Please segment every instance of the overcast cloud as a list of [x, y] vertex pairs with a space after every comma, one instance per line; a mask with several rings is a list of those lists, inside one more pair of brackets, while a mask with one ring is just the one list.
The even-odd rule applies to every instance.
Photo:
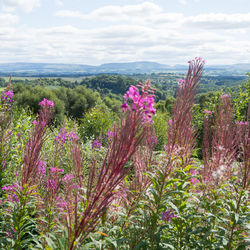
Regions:
[[[242, 11], [234, 12], [230, 11], [206, 12], [197, 13], [185, 11], [178, 11], [182, 8], [168, 8], [159, 1], [108, 1], [113, 4], [99, 6], [95, 4], [87, 11], [82, 8], [83, 2], [77, 0], [79, 7], [70, 5], [67, 0], [53, 0], [49, 2], [44, 0], [0, 0], [0, 63], [7, 62], [36, 62], [75, 63], [97, 65], [102, 63], [117, 62], [139, 61], [144, 60], [170, 64], [184, 63], [192, 57], [201, 56], [207, 60], [209, 64], [226, 64], [250, 62], [250, 12]], [[202, 0], [179, 1], [179, 5], [187, 7], [191, 4], [201, 4]], [[227, 5], [228, 1], [221, 0]]]

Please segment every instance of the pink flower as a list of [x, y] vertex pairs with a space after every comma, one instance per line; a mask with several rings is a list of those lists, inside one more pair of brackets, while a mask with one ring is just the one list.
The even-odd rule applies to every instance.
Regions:
[[64, 145], [65, 141], [66, 143], [67, 134], [67, 130], [65, 128], [61, 128], [59, 133], [57, 135], [55, 139], [54, 138], [54, 143], [55, 143], [59, 144]]
[[181, 88], [185, 83], [185, 80], [183, 79], [179, 79], [178, 84]]
[[64, 169], [60, 169], [51, 167], [50, 170], [51, 173], [56, 173], [54, 172], [63, 173], [64, 171]]
[[125, 101], [126, 100], [129, 98], [135, 101], [135, 103], [138, 99], [140, 95], [139, 96], [139, 92], [137, 88], [133, 86], [130, 86], [128, 91], [126, 93], [124, 97]]
[[97, 141], [99, 140], [94, 140], [92, 144], [92, 149], [98, 148], [96, 149], [101, 149], [101, 145], [102, 147], [101, 142]]
[[[122, 110], [125, 111], [129, 108], [130, 111], [140, 112], [142, 111], [144, 117], [143, 118], [144, 121], [153, 123], [152, 119], [152, 115], [156, 115], [156, 110], [154, 107], [154, 95], [152, 94], [154, 91], [152, 88], [150, 91], [150, 83], [148, 79], [147, 83], [146, 88], [139, 84], [138, 86], [141, 87], [141, 93], [142, 91], [141, 95], [139, 91], [135, 86], [130, 86], [129, 89], [124, 96], [124, 98], [126, 102], [122, 105], [121, 106]], [[127, 102], [129, 98], [132, 102], [130, 108]]]
[[199, 180], [195, 178], [192, 178], [191, 181], [192, 185], [193, 184], [199, 183]]
[[1, 100], [4, 101], [9, 102], [13, 102], [14, 100], [12, 98], [14, 94], [13, 95], [13, 91], [3, 91], [1, 96]]
[[162, 213], [162, 219], [163, 221], [167, 221], [168, 222], [172, 220], [172, 218], [176, 218], [179, 216], [175, 215], [174, 214], [172, 209], [170, 210], [169, 210], [165, 212]]
[[114, 132], [110, 131], [107, 131], [107, 138], [114, 137]]
[[69, 132], [68, 135], [69, 138], [78, 140], [79, 138], [75, 132]]
[[47, 100], [45, 97], [39, 104], [41, 105], [39, 106], [47, 107], [45, 106], [50, 107], [54, 107], [54, 102], [50, 100]]
[[230, 95], [226, 94], [225, 94], [221, 96], [221, 100], [222, 99], [230, 98]]
[[72, 181], [74, 177], [72, 174], [66, 174], [63, 179], [63, 181], [68, 182]]
[[208, 115], [212, 115], [212, 111], [208, 110], [204, 110], [204, 113]]
[[190, 174], [195, 175], [197, 175], [199, 172], [196, 170], [190, 170]]
[[126, 111], [128, 107], [128, 104], [126, 102], [122, 104], [121, 107], [123, 111]]
[[40, 161], [39, 160], [38, 170], [42, 177], [44, 178], [46, 175], [46, 162]]
[[38, 123], [35, 119], [32, 123], [32, 124], [37, 125], [38, 125]]
[[58, 185], [56, 184], [58, 184], [56, 180], [49, 179], [48, 181], [47, 179], [47, 186], [48, 190], [53, 191], [55, 191], [56, 190]]
[[56, 168], [51, 167], [50, 170], [51, 174], [52, 173], [56, 172]]
[[156, 113], [156, 109], [151, 107], [150, 110], [150, 111], [154, 116]]

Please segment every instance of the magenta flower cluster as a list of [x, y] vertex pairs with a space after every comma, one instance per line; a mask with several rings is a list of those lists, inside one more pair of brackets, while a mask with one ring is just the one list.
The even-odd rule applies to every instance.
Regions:
[[168, 210], [168, 211], [163, 212], [162, 216], [162, 220], [165, 221], [169, 222], [170, 220], [171, 222], [172, 218], [177, 218], [178, 216], [174, 214], [172, 210]]
[[221, 99], [225, 99], [230, 98], [230, 95], [226, 94], [225, 94], [221, 96]]
[[45, 97], [39, 104], [40, 106], [47, 107], [52, 107], [50, 108], [54, 107], [54, 102], [51, 100], [47, 100]]
[[102, 143], [97, 140], [94, 140], [92, 144], [92, 149], [101, 149], [102, 144], [100, 144]]
[[208, 110], [204, 110], [204, 113], [207, 115], [212, 115], [212, 111]]
[[19, 202], [19, 198], [18, 197], [17, 192], [20, 188], [19, 185], [15, 184], [13, 184], [9, 186], [4, 185], [1, 190], [7, 192], [8, 196], [7, 194], [7, 198], [6, 201], [17, 202]]
[[9, 186], [4, 185], [2, 188], [3, 191], [12, 191], [18, 189], [18, 185], [14, 184], [13, 184]]
[[1, 96], [1, 100], [7, 102], [14, 102], [14, 99], [12, 99], [13, 95], [13, 91], [3, 91]]
[[66, 142], [67, 136], [67, 130], [65, 128], [61, 128], [59, 133], [57, 135], [55, 139], [54, 138], [54, 143], [60, 144], [62, 145]]
[[156, 114], [156, 110], [154, 107], [154, 96], [149, 94], [144, 95], [140, 95], [139, 90], [134, 86], [130, 86], [129, 90], [126, 93], [124, 97], [125, 101], [122, 105], [121, 107], [123, 111], [126, 111], [127, 110], [129, 106], [128, 106], [127, 102], [129, 99], [132, 100], [132, 111], [142, 110], [144, 112], [145, 116], [145, 120], [152, 122], [152, 115], [154, 115]]
[[39, 161], [38, 167], [38, 171], [40, 175], [44, 178], [45, 178], [46, 174], [46, 162], [42, 161]]
[[51, 194], [55, 192], [59, 187], [60, 183], [59, 178], [59, 174], [63, 174], [64, 170], [64, 169], [57, 168], [51, 167], [50, 170], [50, 177], [47, 181], [46, 184], [47, 185], [47, 189]]
[[6, 236], [12, 239], [14, 239], [14, 235], [16, 232], [16, 230], [12, 227], [11, 226], [11, 231], [6, 230], [8, 231], [6, 231]]
[[247, 121], [243, 122], [243, 121], [238, 122], [240, 121], [236, 121], [235, 124], [241, 126], [245, 126], [243, 125], [247, 126], [248, 124], [248, 122]]
[[55, 139], [54, 138], [54, 143], [59, 144], [63, 146], [68, 138], [74, 139], [78, 140], [79, 138], [75, 132], [67, 132], [67, 129], [65, 128], [61, 128], [59, 133], [57, 135]]
[[56, 168], [51, 167], [50, 170], [51, 173], [55, 173], [58, 172], [59, 173], [63, 173], [64, 171], [64, 169]]
[[155, 136], [154, 136], [150, 137], [151, 144], [152, 143], [155, 147], [157, 144], [157, 137]]
[[[191, 180], [191, 182], [194, 186], [196, 183], [199, 183], [199, 180], [198, 179], [193, 177]], [[200, 173], [196, 170], [191, 170], [190, 173], [191, 174], [194, 176], [199, 174]]]
[[181, 87], [185, 84], [185, 80], [183, 79], [179, 79], [178, 84], [179, 87]]
[[114, 132], [110, 131], [107, 131], [107, 136], [106, 134], [107, 138], [113, 138], [114, 136]]

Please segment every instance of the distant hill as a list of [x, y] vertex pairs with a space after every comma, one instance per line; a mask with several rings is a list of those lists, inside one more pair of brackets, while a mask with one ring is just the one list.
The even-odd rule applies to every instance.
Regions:
[[[149, 74], [151, 73], [168, 72], [184, 73], [187, 69], [187, 65], [176, 65], [172, 66], [151, 62], [142, 61], [142, 62], [114, 63], [103, 64], [99, 66], [84, 65], [78, 64], [63, 64], [41, 63], [4, 63], [0, 64], [0, 76], [9, 76], [10, 74], [16, 76], [81, 76], [85, 75], [108, 74], [142, 74], [146, 73]], [[244, 75], [248, 72], [250, 72], [250, 64], [235, 64], [233, 65], [218, 65], [206, 66], [206, 74], [213, 75]]]

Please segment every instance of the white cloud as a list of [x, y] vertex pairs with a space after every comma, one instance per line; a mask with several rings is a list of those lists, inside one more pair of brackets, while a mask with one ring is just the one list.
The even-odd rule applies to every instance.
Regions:
[[30, 12], [35, 8], [39, 7], [40, 5], [40, 0], [1, 0], [0, 3], [1, 1], [3, 5], [3, 9], [6, 11], [13, 11], [17, 8], [21, 8], [22, 9], [26, 12]]
[[56, 5], [60, 7], [63, 7], [64, 5], [63, 1], [61, 0], [55, 0]]
[[[250, 38], [249, 34], [250, 20], [249, 14], [236, 14], [214, 13], [188, 16], [181, 13], [168, 13], [154, 3], [146, 2], [140, 4], [120, 6], [107, 6], [95, 10], [89, 13], [82, 13], [78, 11], [63, 10], [56, 12], [59, 22], [61, 17], [69, 17], [62, 20], [67, 24], [36, 29], [26, 26], [24, 33], [23, 26], [13, 26], [18, 21], [18, 17], [11, 14], [3, 14], [7, 16], [0, 14], [0, 58], [10, 61], [58, 62], [65, 63], [99, 64], [111, 62], [149, 60], [169, 64], [184, 62], [195, 56], [202, 56], [210, 63], [233, 63], [249, 61], [250, 55]], [[11, 29], [1, 25], [3, 21], [12, 23]], [[79, 19], [74, 26], [73, 17]]]
[[19, 18], [18, 16], [8, 13], [0, 13], [0, 27], [3, 26], [3, 27], [8, 26], [10, 26], [18, 22]]
[[186, 25], [190, 25], [206, 29], [232, 29], [249, 28], [250, 26], [250, 13], [227, 14], [222, 13], [208, 13], [210, 14], [205, 14], [194, 16], [187, 17], [185, 21]]
[[69, 25], [38, 29], [27, 29], [25, 33], [18, 29], [13, 30], [9, 30], [5, 28], [0, 28], [0, 37], [1, 41], [0, 48], [0, 57], [8, 56], [9, 60], [17, 61], [20, 60], [43, 62], [51, 62], [93, 64], [97, 64], [111, 62], [141, 60], [157, 61], [163, 63], [170, 63], [175, 64], [193, 57], [197, 55], [202, 55], [211, 63], [215, 63], [219, 60], [224, 63], [229, 62], [234, 62], [249, 58], [250, 44], [243, 40], [235, 38], [232, 38], [228, 35], [218, 34], [211, 31], [192, 32], [186, 33], [178, 31], [165, 31], [163, 28], [155, 29], [138, 25], [137, 26], [127, 25], [118, 25], [101, 28], [91, 29], [81, 29]]
[[83, 14], [78, 11], [64, 10], [60, 10], [56, 12], [55, 15], [61, 17], [65, 17], [80, 18], [84, 18], [87, 16]]
[[70, 17], [86, 19], [97, 19], [95, 18], [116, 22], [117, 20], [119, 21], [130, 20], [136, 18], [136, 19], [141, 18], [143, 18], [160, 14], [162, 10], [159, 6], [151, 2], [143, 2], [143, 3], [135, 5], [128, 5], [122, 6], [114, 5], [106, 6], [97, 9], [88, 14], [80, 13], [79, 11], [61, 10], [56, 12], [55, 15], [57, 16], [66, 17]]
[[[186, 5], [188, 2], [189, 1], [191, 0], [179, 0], [180, 3], [184, 5]], [[193, 0], [193, 2], [199, 2], [201, 0]]]
[[187, 4], [187, 0], [179, 0], [180, 3], [186, 5]]
[[136, 5], [114, 6], [106, 6], [95, 10], [89, 13], [82, 13], [78, 11], [66, 10], [61, 10], [56, 12], [55, 15], [59, 17], [65, 17], [85, 19], [89, 21], [103, 21], [117, 23], [124, 23], [124, 22], [143, 25], [158, 25], [167, 26], [168, 28], [175, 29], [182, 26], [188, 26], [193, 28], [212, 29], [237, 29], [250, 27], [250, 13], [229, 14], [219, 13], [214, 13], [202, 14], [194, 16], [186, 16], [181, 13], [174, 13], [164, 12], [164, 10], [154, 3], [150, 2], [144, 2]]

